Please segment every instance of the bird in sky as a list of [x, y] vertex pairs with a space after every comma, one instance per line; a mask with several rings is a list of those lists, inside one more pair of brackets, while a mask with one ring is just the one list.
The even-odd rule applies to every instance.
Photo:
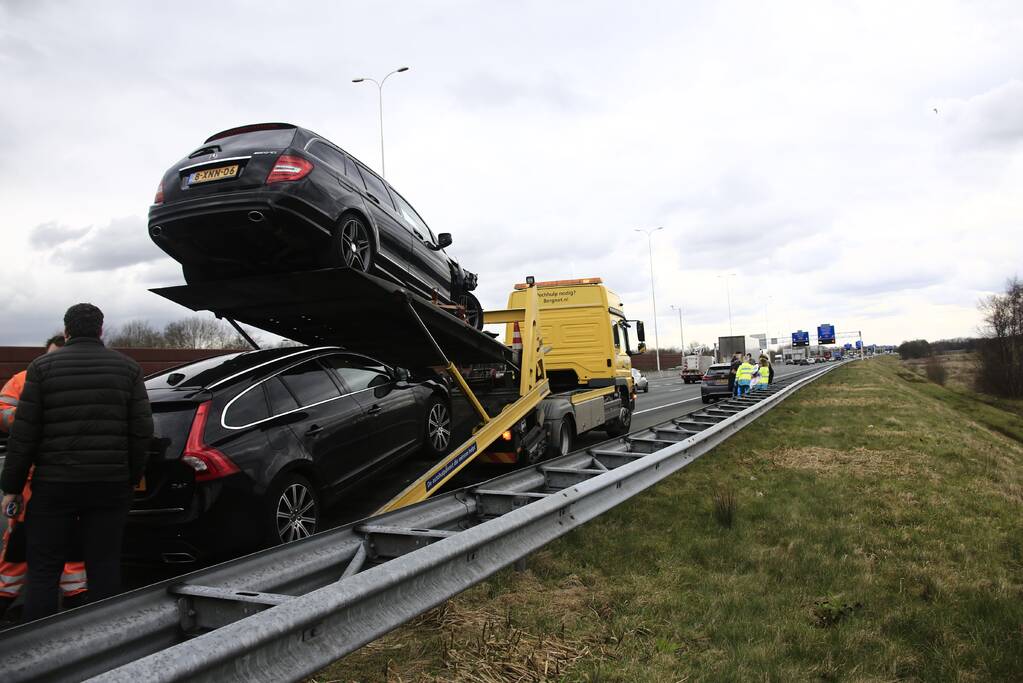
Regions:
[[935, 108], [933, 110], [935, 114], [937, 114], [939, 109]]

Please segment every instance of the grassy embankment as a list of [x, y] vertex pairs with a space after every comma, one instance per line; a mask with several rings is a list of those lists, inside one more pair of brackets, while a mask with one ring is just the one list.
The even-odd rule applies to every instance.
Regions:
[[832, 372], [690, 467], [532, 556], [525, 572], [507, 570], [323, 671], [315, 681], [549, 681], [824, 680], [874, 681], [1022, 680], [1023, 664], [1023, 428], [1020, 417], [928, 382], [893, 359], [860, 362]]

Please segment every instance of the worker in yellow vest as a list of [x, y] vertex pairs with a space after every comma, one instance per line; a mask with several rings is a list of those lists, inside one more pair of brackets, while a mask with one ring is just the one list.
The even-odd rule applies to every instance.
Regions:
[[758, 384], [758, 390], [765, 390], [769, 387], [771, 369], [769, 360], [766, 355], [762, 355], [759, 359]]
[[750, 357], [747, 353], [736, 372], [736, 396], [743, 396], [749, 394], [752, 377], [755, 367], [750, 361]]

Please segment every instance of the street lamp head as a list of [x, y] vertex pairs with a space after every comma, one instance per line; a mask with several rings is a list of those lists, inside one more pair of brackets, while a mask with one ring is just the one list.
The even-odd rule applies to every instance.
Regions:
[[360, 83], [364, 81], [366, 79], [364, 78], [357, 78], [352, 80], [353, 83]]
[[399, 73], [404, 72], [409, 70], [409, 67], [405, 66], [397, 69], [396, 72]]

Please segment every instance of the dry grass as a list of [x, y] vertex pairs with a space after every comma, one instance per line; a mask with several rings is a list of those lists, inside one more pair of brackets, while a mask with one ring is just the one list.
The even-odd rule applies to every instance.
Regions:
[[873, 450], [860, 447], [846, 450], [818, 447], [804, 447], [800, 448], [784, 448], [764, 454], [765, 458], [780, 467], [809, 471], [819, 474], [837, 474], [854, 477], [869, 475], [908, 476], [931, 476], [922, 458], [912, 451]]

